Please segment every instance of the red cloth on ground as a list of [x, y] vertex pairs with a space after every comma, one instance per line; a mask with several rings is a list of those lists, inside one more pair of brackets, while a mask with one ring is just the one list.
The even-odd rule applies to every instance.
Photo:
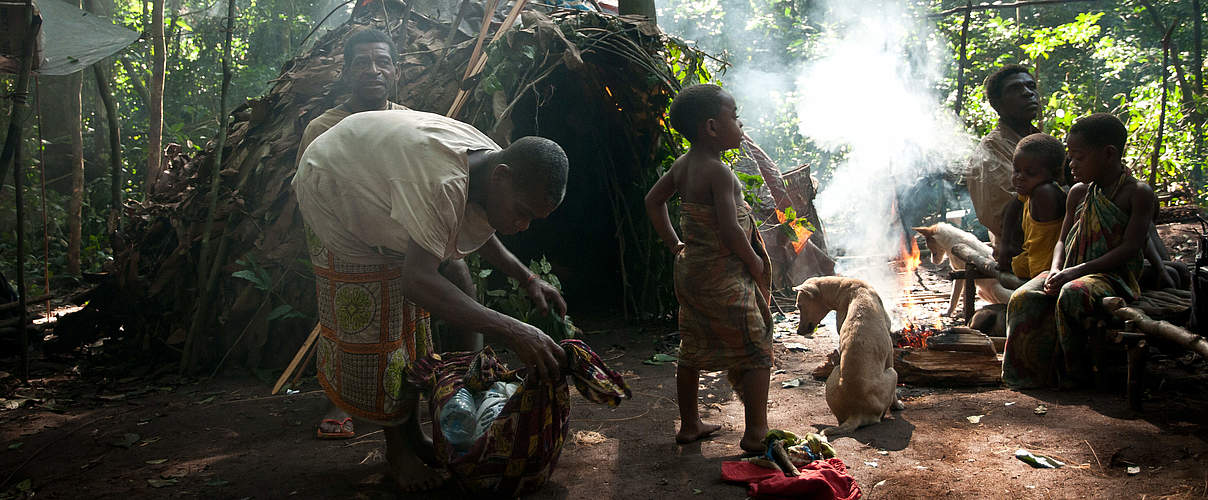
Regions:
[[745, 483], [749, 485], [748, 494], [751, 498], [773, 500], [799, 498], [849, 500], [855, 500], [861, 497], [862, 493], [854, 478], [847, 473], [845, 464], [837, 457], [825, 460], [817, 460], [799, 468], [801, 476], [789, 477], [779, 470], [770, 469], [742, 461], [726, 461], [722, 463], [722, 479], [729, 482]]

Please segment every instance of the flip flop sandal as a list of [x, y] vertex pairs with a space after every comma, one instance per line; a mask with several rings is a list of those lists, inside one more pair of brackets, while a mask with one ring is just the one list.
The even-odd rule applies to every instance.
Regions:
[[[351, 417], [347, 417], [341, 420], [333, 419], [322, 419], [320, 426], [316, 430], [316, 438], [321, 439], [347, 439], [352, 437], [356, 434], [354, 430], [345, 430], [345, 425], [353, 421]], [[322, 424], [331, 424], [337, 426], [340, 430], [337, 432], [327, 432], [323, 431]]]

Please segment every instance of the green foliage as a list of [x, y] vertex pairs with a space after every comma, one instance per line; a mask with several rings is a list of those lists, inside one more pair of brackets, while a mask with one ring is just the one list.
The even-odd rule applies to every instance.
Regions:
[[[481, 258], [476, 253], [467, 257], [466, 260], [477, 290], [479, 302], [489, 308], [541, 329], [545, 333], [556, 340], [573, 338], [575, 329], [569, 314], [564, 318], [557, 315], [551, 307], [549, 314], [542, 314], [525, 290], [526, 285], [510, 277], [506, 278], [505, 288], [491, 288], [493, 270], [485, 267]], [[560, 280], [553, 272], [548, 261], [543, 257], [539, 260], [530, 261], [529, 268], [539, 279], [548, 283], [560, 292], [562, 288]]]
[[[245, 267], [235, 272], [230, 276], [248, 281], [256, 288], [268, 296], [276, 296], [276, 284], [268, 270], [257, 263], [254, 257], [250, 255], [246, 258], [237, 260], [236, 263]], [[273, 308], [265, 317], [266, 321], [270, 322], [281, 319], [302, 318], [306, 316], [287, 303], [283, 303]]]

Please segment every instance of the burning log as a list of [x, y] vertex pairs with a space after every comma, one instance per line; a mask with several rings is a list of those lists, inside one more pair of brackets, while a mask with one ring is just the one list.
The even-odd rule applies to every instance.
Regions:
[[987, 355], [983, 352], [970, 352], [942, 351], [930, 349], [896, 349], [894, 367], [898, 374], [898, 383], [939, 386], [972, 386], [995, 385], [1000, 384], [1002, 370], [1001, 359], [995, 355]]
[[1126, 306], [1124, 299], [1117, 297], [1107, 297], [1102, 300], [1102, 304], [1113, 316], [1132, 323], [1133, 328], [1148, 335], [1172, 342], [1200, 355], [1203, 359], [1208, 359], [1208, 340], [1185, 329], [1165, 321], [1154, 320], [1138, 309]]
[[894, 365], [900, 383], [935, 386], [970, 386], [997, 385], [1001, 380], [1001, 359], [996, 355], [992, 340], [976, 330], [960, 327], [942, 331], [928, 328], [920, 328], [908, 324], [904, 329], [894, 333], [895, 352]]
[[997, 355], [991, 338], [980, 332], [971, 328], [961, 327], [955, 327], [949, 330], [927, 337], [925, 342], [927, 349], [939, 351], [980, 353], [992, 356]]
[[951, 253], [964, 261], [983, 275], [995, 278], [1006, 288], [1013, 290], [1024, 284], [1024, 280], [1010, 273], [999, 271], [995, 262], [992, 257], [977, 252], [965, 245], [960, 244], [952, 245]]

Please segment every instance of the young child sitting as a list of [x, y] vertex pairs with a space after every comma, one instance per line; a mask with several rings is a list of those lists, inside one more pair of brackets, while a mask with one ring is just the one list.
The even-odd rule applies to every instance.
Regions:
[[[766, 412], [772, 357], [772, 325], [768, 299], [770, 295], [770, 261], [755, 226], [750, 206], [744, 202], [738, 179], [720, 159], [721, 152], [738, 147], [743, 134], [734, 99], [717, 85], [693, 85], [681, 91], [670, 106], [671, 125], [691, 142], [691, 146], [654, 185], [645, 199], [647, 212], [658, 234], [675, 256], [674, 283], [679, 305], [680, 352], [677, 373], [677, 394], [681, 424], [675, 440], [682, 444], [704, 438], [720, 430], [720, 425], [703, 423], [698, 412], [699, 370], [724, 370], [745, 407], [745, 431], [739, 445], [746, 452], [763, 453], [762, 441], [768, 431]], [[672, 226], [666, 204], [677, 191], [681, 195], [680, 224], [684, 237], [682, 242]]]
[[[1020, 222], [1022, 231], [1022, 245], [1014, 248], [998, 248], [997, 253], [1000, 269], [1009, 270], [1021, 278], [1029, 279], [1049, 269], [1052, 262], [1053, 248], [1057, 242], [1064, 215], [1066, 192], [1057, 184], [1065, 159], [1064, 146], [1056, 139], [1046, 134], [1036, 133], [1024, 137], [1018, 144], [1014, 153], [1011, 182], [1022, 203]], [[999, 239], [1000, 247], [1006, 246], [1008, 239]]]
[[1070, 189], [1060, 239], [1054, 249], [1050, 271], [1040, 274], [1016, 290], [1009, 302], [1007, 312], [1007, 338], [1003, 362], [1003, 380], [1008, 386], [1019, 388], [1080, 386], [1092, 381], [1087, 347], [1089, 336], [1095, 332], [1085, 327], [1083, 321], [1097, 309], [1102, 298], [1114, 295], [1133, 301], [1139, 294], [1138, 278], [1141, 270], [1142, 252], [1153, 217], [1155, 197], [1150, 186], [1132, 177], [1121, 161], [1127, 135], [1126, 126], [1112, 114], [1098, 113], [1078, 120], [1069, 132], [1067, 145], [1071, 170], [1077, 184]]

